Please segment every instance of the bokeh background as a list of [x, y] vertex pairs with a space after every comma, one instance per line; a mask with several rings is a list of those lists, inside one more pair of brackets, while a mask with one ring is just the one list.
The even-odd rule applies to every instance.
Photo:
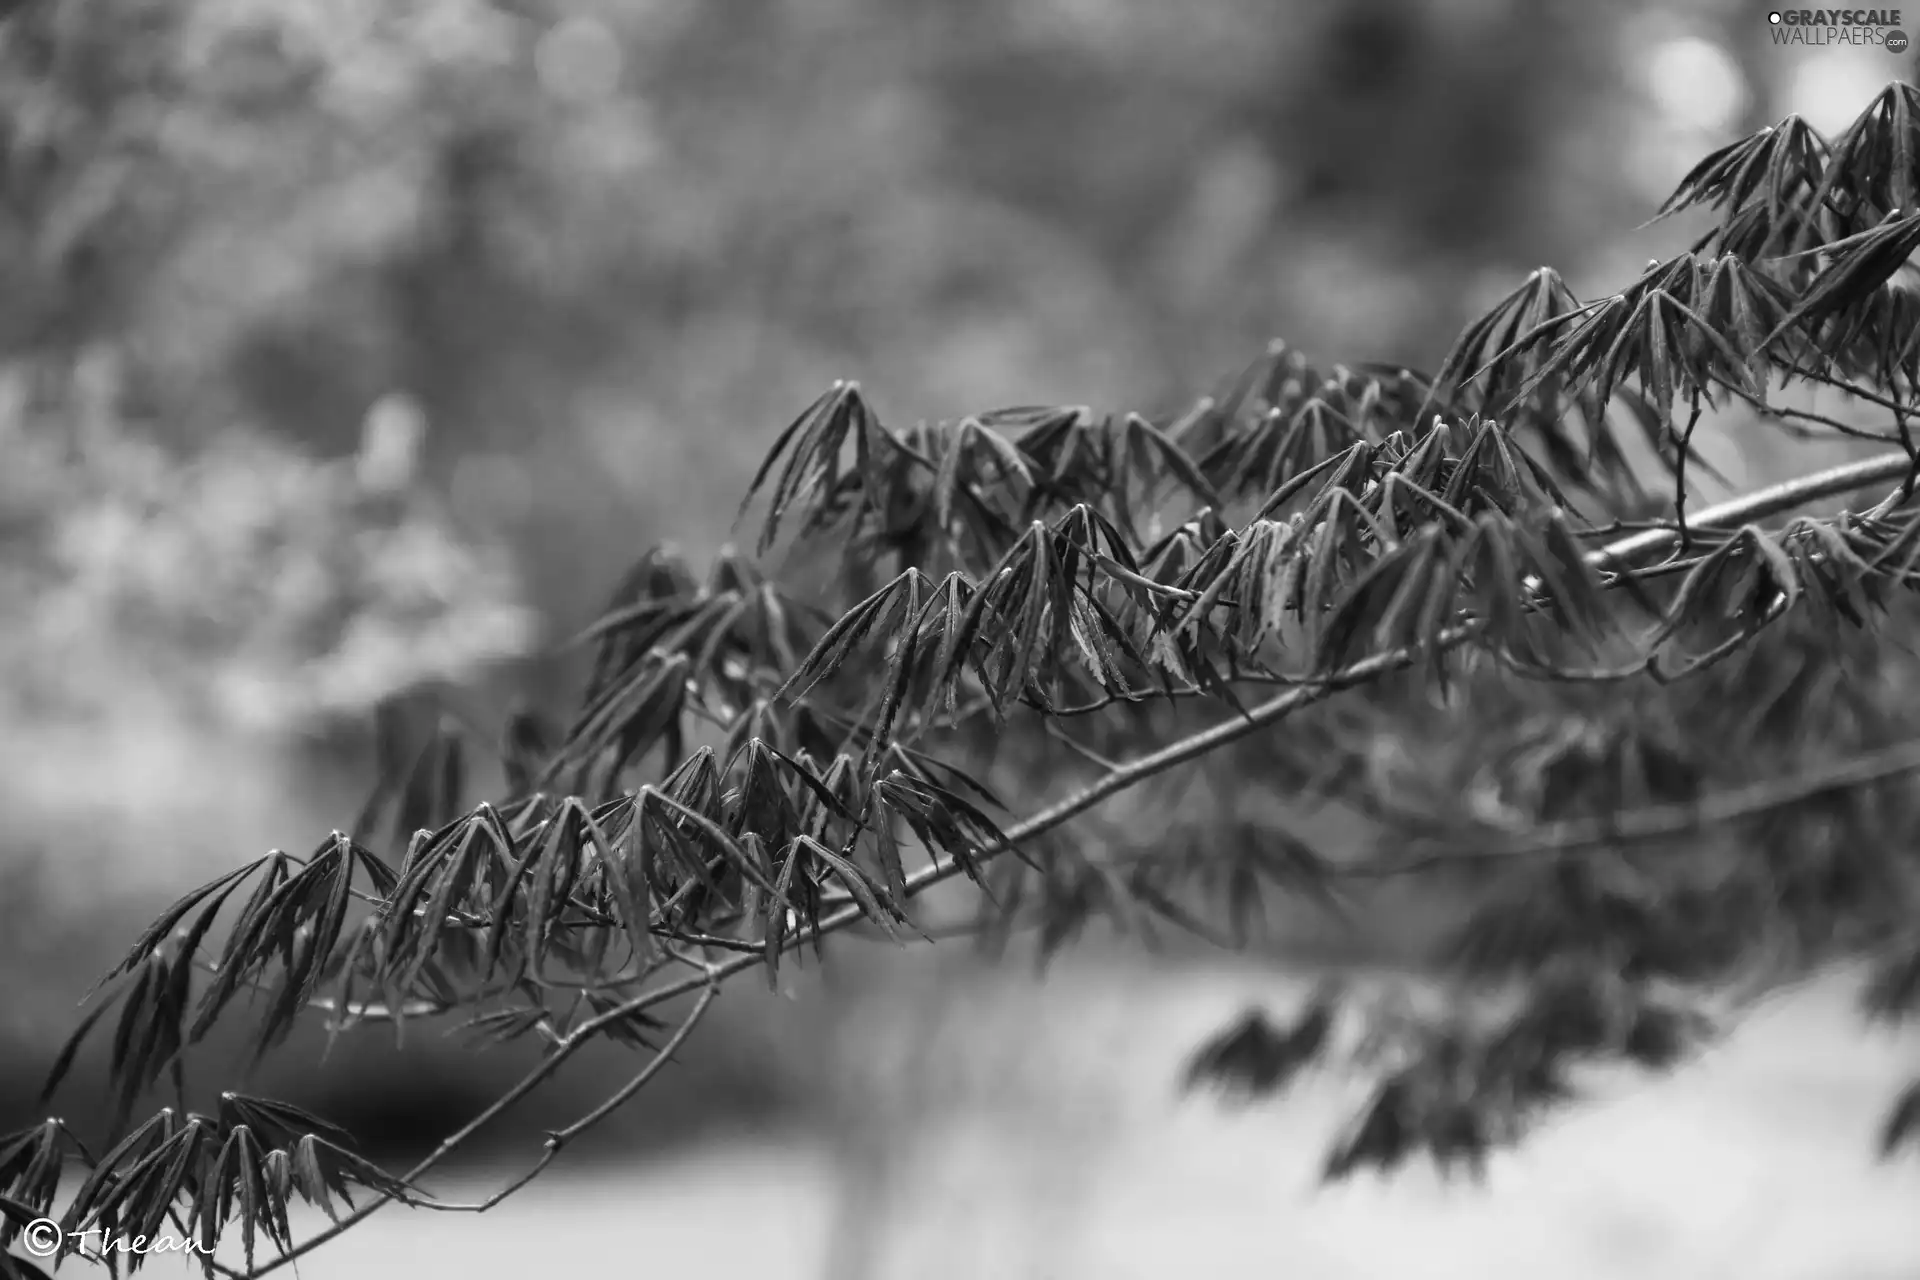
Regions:
[[[22, 1121], [81, 995], [143, 922], [179, 892], [273, 846], [302, 851], [355, 813], [371, 775], [370, 713], [432, 697], [485, 727], [519, 703], [560, 704], [580, 673], [559, 642], [586, 623], [623, 567], [663, 539], [701, 560], [724, 543], [744, 483], [779, 428], [835, 378], [856, 378], [890, 421], [1045, 402], [1172, 411], [1281, 337], [1323, 358], [1435, 364], [1455, 330], [1542, 263], [1598, 294], [1673, 247], [1685, 228], [1634, 229], [1704, 151], [1792, 110], [1834, 130], [1906, 66], [1879, 48], [1775, 48], [1761, 10], [1729, 0], [967, 0], [278, 0], [17, 0], [0, 11], [0, 672], [0, 1112]], [[858, 999], [803, 978], [797, 991], [732, 1000], [682, 1071], [634, 1104], [602, 1154], [630, 1161], [710, 1158], [714, 1142], [817, 1124], [819, 1067]], [[508, 1069], [428, 1038], [398, 1054], [379, 1044], [339, 1048], [327, 1068], [269, 1067], [270, 1087], [348, 1122], [386, 1159], [415, 1153], [488, 1097]], [[1711, 451], [1737, 486], [1807, 459], [1752, 443]], [[499, 1138], [508, 1145], [575, 1109], [564, 1096]]]

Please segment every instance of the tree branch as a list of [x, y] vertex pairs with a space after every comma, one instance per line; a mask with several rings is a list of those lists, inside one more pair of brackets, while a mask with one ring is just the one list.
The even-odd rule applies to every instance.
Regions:
[[541, 1157], [507, 1186], [478, 1202], [461, 1204], [447, 1203], [424, 1203], [420, 1207], [445, 1212], [484, 1212], [497, 1205], [532, 1181], [553, 1161], [567, 1144], [596, 1125], [627, 1102], [656, 1075], [682, 1046], [702, 1019], [718, 992], [717, 985], [709, 983], [692, 1009], [672, 1036], [650, 1060], [616, 1092], [584, 1116], [562, 1129], [549, 1132]]
[[1416, 873], [1444, 866], [1572, 852], [1618, 843], [1638, 842], [1678, 835], [1764, 813], [1829, 792], [1863, 786], [1920, 769], [1920, 739], [1912, 739], [1784, 779], [1772, 779], [1712, 794], [1696, 801], [1648, 806], [1594, 819], [1556, 822], [1522, 840], [1500, 845], [1449, 849], [1402, 859], [1362, 862], [1334, 869], [1337, 875], [1358, 878], [1386, 878]]
[[[599, 1031], [648, 1006], [643, 995], [583, 1022], [557, 1041], [554, 1049], [489, 1107], [454, 1133], [400, 1179], [410, 1185], [554, 1074], [571, 1055], [593, 1039]], [[653, 1060], [618, 1092], [574, 1125], [549, 1136], [548, 1148], [532, 1172], [477, 1208], [487, 1208], [525, 1184], [557, 1154], [558, 1146], [605, 1117], [643, 1087], [685, 1040], [716, 994], [723, 972], [713, 965], [703, 966], [704, 978], [682, 991], [705, 989], [693, 1011]], [[239, 1273], [220, 1268], [226, 1274], [254, 1280], [291, 1262], [341, 1234], [391, 1201], [393, 1196], [377, 1194], [341, 1219], [284, 1253], [249, 1272]]]
[[[1148, 778], [1198, 758], [1344, 690], [1412, 665], [1424, 653], [1418, 648], [1403, 648], [1369, 657], [1308, 686], [1291, 689], [1236, 717], [1113, 768], [1105, 776], [1006, 830], [1003, 839], [973, 852], [980, 863], [1058, 826]], [[701, 1010], [719, 983], [766, 963], [764, 951], [702, 966], [703, 974], [639, 994], [576, 1028], [547, 1057], [478, 1117], [449, 1138], [402, 1179], [409, 1183], [434, 1167], [464, 1141], [531, 1092], [596, 1031], [633, 1014], [705, 988]], [[1757, 520], [1815, 500], [1904, 476], [1910, 464], [1905, 454], [1884, 455], [1786, 482], [1700, 512], [1693, 523], [1710, 524]], [[1588, 562], [1599, 568], [1664, 546], [1678, 539], [1678, 530], [1656, 529], [1634, 534], [1588, 553]], [[866, 918], [858, 904], [849, 904], [807, 928], [797, 929], [775, 944], [782, 953], [848, 928]], [[250, 1273], [257, 1279], [344, 1232], [388, 1201], [385, 1197], [372, 1201], [325, 1230]], [[908, 899], [959, 873], [958, 861], [937, 859], [905, 880]], [[1443, 632], [1431, 648], [1442, 653], [1468, 640], [1479, 628], [1470, 624]], [[646, 1082], [644, 1072], [609, 1101], [615, 1107]]]
[[[1138, 782], [1208, 753], [1341, 691], [1411, 665], [1420, 655], [1416, 649], [1398, 649], [1357, 662], [1315, 684], [1291, 689], [1237, 717], [1125, 763], [1081, 790], [1006, 830], [1004, 840], [973, 853], [978, 863], [1056, 827]], [[1757, 520], [1815, 500], [1904, 476], [1909, 461], [1903, 454], [1888, 454], [1786, 482], [1702, 511], [1694, 522], [1712, 524]], [[1589, 552], [1588, 562], [1601, 567], [1678, 540], [1677, 531], [1650, 529]], [[858, 905], [849, 905], [820, 920], [817, 926], [795, 930], [778, 944], [783, 952], [844, 929], [865, 917]], [[704, 980], [690, 978], [637, 996], [607, 1016], [640, 1011], [700, 989]], [[906, 878], [906, 894], [909, 899], [961, 872], [959, 862], [937, 860]], [[722, 981], [764, 964], [764, 954], [737, 956], [711, 967], [711, 981]], [[1477, 628], [1466, 626], [1444, 632], [1433, 646], [1442, 652], [1468, 640]]]
[[[1693, 518], [1692, 525], [1751, 522], [1819, 499], [1855, 491], [1870, 485], [1904, 477], [1911, 461], [1904, 454], [1883, 454], [1775, 485], [1705, 510]], [[1656, 528], [1632, 535], [1593, 552], [1592, 563], [1604, 565], [1635, 557], [1676, 540], [1677, 533]]]

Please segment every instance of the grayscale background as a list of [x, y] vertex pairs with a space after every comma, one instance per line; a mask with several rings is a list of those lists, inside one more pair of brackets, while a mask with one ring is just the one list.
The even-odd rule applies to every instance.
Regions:
[[[1011, 404], [1085, 402], [1165, 414], [1283, 337], [1321, 359], [1434, 365], [1457, 327], [1545, 263], [1590, 296], [1631, 278], [1685, 229], [1634, 229], [1703, 153], [1791, 110], [1836, 129], [1907, 66], [1882, 50], [1774, 48], [1761, 10], [1718, 0], [565, 0], [65, 0], [33, 48], [0, 57], [0, 118], [30, 143], [0, 213], [0, 1128], [37, 1119], [33, 1095], [86, 990], [148, 919], [184, 890], [274, 846], [302, 852], [353, 817], [370, 778], [370, 711], [440, 690], [483, 726], [521, 699], [562, 706], [582, 673], [555, 645], [587, 622], [624, 566], [667, 537], [697, 561], [723, 544], [742, 488], [778, 429], [836, 378], [856, 378], [888, 420], [939, 418]], [[458, 1275], [1066, 1280], [1182, 1276], [1909, 1280], [1920, 1273], [1920, 1182], [1870, 1165], [1868, 1134], [1902, 1076], [1902, 1047], [1855, 1031], [1842, 974], [1781, 1000], [1708, 1061], [1655, 1086], [1622, 1081], [1471, 1192], [1422, 1178], [1310, 1200], [1305, 1178], [1340, 1113], [1332, 1087], [1239, 1115], [1173, 1096], [1183, 1054], [1252, 998], [1297, 1002], [1326, 958], [1137, 953], [1095, 937], [1042, 982], [945, 946], [904, 957], [855, 941], [828, 964], [729, 990], [681, 1063], [550, 1175], [484, 1219], [390, 1210], [299, 1265], [306, 1280]], [[258, 1086], [345, 1122], [386, 1162], [419, 1155], [519, 1073], [523, 1050], [477, 1056], [430, 1027], [398, 1052], [367, 1031], [314, 1070], [317, 1037], [269, 1065]], [[595, 1103], [621, 1063], [601, 1057], [564, 1076], [440, 1185], [473, 1196], [537, 1155], [540, 1132]], [[1821, 459], [1710, 422], [1701, 438], [1739, 489]], [[72, 1099], [104, 1068], [86, 1057]]]

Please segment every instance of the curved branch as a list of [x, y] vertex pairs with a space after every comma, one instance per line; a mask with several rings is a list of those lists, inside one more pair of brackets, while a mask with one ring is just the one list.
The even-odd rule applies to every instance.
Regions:
[[692, 1034], [718, 993], [717, 985], [709, 984], [682, 1023], [643, 1068], [627, 1080], [620, 1088], [585, 1115], [564, 1128], [548, 1132], [540, 1158], [503, 1188], [480, 1201], [469, 1203], [423, 1203], [421, 1207], [443, 1212], [486, 1212], [528, 1184], [550, 1164], [567, 1144], [589, 1130], [626, 1103], [659, 1073]]
[[[1093, 783], [1006, 830], [1004, 842], [974, 852], [976, 863], [1050, 830], [1145, 779], [1206, 754], [1343, 690], [1412, 665], [1423, 654], [1412, 648], [1391, 651], [1360, 661], [1314, 684], [1289, 690], [1239, 716], [1121, 765]], [[1695, 517], [1696, 524], [1718, 524], [1758, 519], [1819, 499], [1903, 476], [1909, 463], [1904, 454], [1888, 454], [1787, 482], [1704, 510]], [[1588, 560], [1597, 566], [1610, 564], [1677, 540], [1677, 531], [1653, 530], [1624, 538], [1588, 553]], [[780, 942], [783, 952], [851, 926], [864, 917], [858, 905], [849, 905], [820, 920], [817, 927], [799, 929]], [[959, 862], [938, 859], [906, 879], [907, 896], [913, 897], [961, 872]], [[635, 997], [623, 1010], [636, 1012], [699, 989], [704, 980], [690, 978]], [[714, 979], [722, 981], [764, 963], [764, 956], [742, 955], [714, 966]], [[1460, 627], [1441, 634], [1433, 648], [1442, 652], [1470, 639], [1477, 627]]]
[[[1857, 491], [1870, 485], [1903, 478], [1911, 464], [1904, 452], [1897, 454], [1883, 454], [1777, 484], [1705, 510], [1693, 518], [1692, 525], [1747, 522], [1773, 515], [1821, 498]], [[1606, 566], [1662, 547], [1676, 540], [1677, 532], [1655, 528], [1624, 538], [1592, 553], [1595, 566]]]
[[[599, 1014], [569, 1031], [544, 1058], [496, 1101], [454, 1133], [400, 1179], [409, 1185], [432, 1169], [486, 1125], [492, 1122], [545, 1081], [574, 1053], [591, 1041], [598, 1032], [645, 1006], [640, 998]], [[534, 1167], [489, 1200], [468, 1206], [432, 1206], [483, 1211], [521, 1188], [549, 1164], [564, 1143], [599, 1122], [644, 1086], [683, 1044], [718, 993], [718, 983], [723, 974], [719, 966], [703, 966], [704, 977], [686, 990], [704, 990], [693, 1010], [645, 1068], [589, 1114], [566, 1128], [549, 1134], [546, 1149]], [[215, 1264], [217, 1270], [235, 1280], [253, 1280], [299, 1258], [358, 1224], [394, 1198], [377, 1194], [356, 1209], [293, 1248], [246, 1273]]]
[[[1291, 689], [1234, 718], [1112, 768], [1105, 776], [1006, 830], [1003, 839], [973, 852], [973, 861], [982, 862], [1060, 825], [1144, 780], [1209, 753], [1344, 690], [1404, 668], [1428, 654], [1416, 646], [1374, 655], [1310, 685]], [[702, 974], [643, 993], [584, 1023], [496, 1102], [406, 1175], [408, 1183], [432, 1168], [466, 1138], [526, 1096], [595, 1031], [631, 1015], [704, 988], [710, 995], [719, 983], [767, 963], [764, 951], [702, 966]], [[1820, 498], [1903, 477], [1910, 463], [1904, 453], [1877, 457], [1774, 486], [1698, 513], [1696, 525], [1752, 521]], [[1631, 535], [1589, 552], [1586, 559], [1598, 568], [1668, 545], [1679, 537], [1678, 530], [1655, 529]], [[782, 953], [849, 928], [866, 918], [858, 904], [848, 904], [811, 926], [798, 929], [773, 944]], [[387, 1202], [380, 1198], [250, 1273], [251, 1278], [267, 1274], [335, 1237]], [[906, 879], [906, 897], [914, 897], [961, 872], [959, 861], [937, 859]], [[1443, 632], [1428, 649], [1442, 653], [1466, 642], [1480, 628], [1469, 625]]]

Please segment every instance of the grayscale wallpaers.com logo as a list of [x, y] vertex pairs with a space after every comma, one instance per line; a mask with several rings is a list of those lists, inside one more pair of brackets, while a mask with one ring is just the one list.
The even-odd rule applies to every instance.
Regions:
[[1774, 11], [1767, 16], [1775, 45], [1883, 45], [1890, 53], [1903, 54], [1909, 46], [1908, 35], [1901, 29], [1903, 20], [1900, 9], [1819, 9]]

